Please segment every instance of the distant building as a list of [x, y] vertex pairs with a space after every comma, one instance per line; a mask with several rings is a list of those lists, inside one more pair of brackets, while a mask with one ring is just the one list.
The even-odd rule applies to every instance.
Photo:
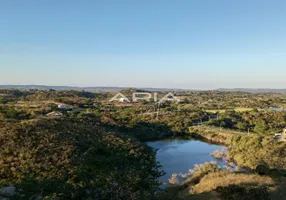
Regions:
[[275, 139], [279, 139], [283, 137], [283, 134], [281, 133], [276, 133], [273, 138]]
[[119, 102], [131, 102], [126, 98], [121, 98], [120, 97]]
[[63, 116], [63, 114], [59, 112], [51, 112], [45, 115], [48, 117], [58, 117]]
[[64, 104], [59, 104], [58, 107], [60, 109], [67, 109], [67, 106]]
[[286, 141], [286, 128], [285, 128], [282, 133], [276, 133], [273, 138], [276, 139], [284, 141]]

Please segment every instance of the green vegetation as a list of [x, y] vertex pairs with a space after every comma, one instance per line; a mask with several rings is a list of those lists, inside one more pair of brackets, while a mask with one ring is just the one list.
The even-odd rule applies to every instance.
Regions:
[[271, 168], [278, 169], [284, 169], [286, 165], [286, 142], [275, 142], [271, 137], [251, 136], [253, 137], [243, 136], [234, 136], [232, 140], [230, 152], [230, 157], [232, 157], [238, 165], [244, 167], [248, 167], [254, 170], [258, 165], [262, 164], [266, 165]]
[[239, 166], [254, 169], [260, 164], [264, 164], [271, 168], [284, 169], [286, 165], [286, 143], [273, 140], [273, 137], [267, 137], [256, 134], [249, 134], [230, 130], [220, 129], [216, 129], [212, 127], [190, 127], [190, 133], [198, 135], [197, 137], [201, 137], [211, 141], [224, 144], [229, 147], [230, 150], [227, 156], [228, 158], [235, 161]]
[[0, 129], [0, 178], [1, 176], [0, 185], [14, 185], [21, 189], [17, 193], [19, 199], [30, 199], [31, 196], [41, 196], [47, 199], [51, 198], [70, 199], [109, 199], [113, 198], [118, 199], [153, 199], [156, 195], [156, 191], [159, 184], [157, 180], [161, 173], [155, 159], [155, 154], [151, 149], [142, 144], [114, 133], [105, 131], [98, 127], [86, 122], [77, 120], [53, 119], [43, 119], [14, 124], [8, 124]]
[[257, 133], [267, 135], [283, 131], [281, 130], [286, 127], [286, 112], [268, 111], [264, 111], [254, 110], [252, 111], [240, 112], [232, 111], [228, 111], [220, 114], [218, 119], [213, 120], [208, 123], [210, 125], [219, 127], [232, 129], [236, 129], [240, 131], [248, 131]]
[[[108, 102], [115, 93], [94, 93], [83, 91], [25, 90], [0, 90], [0, 188], [7, 186], [16, 186], [17, 192], [11, 199], [111, 199], [151, 200], [157, 199], [278, 199], [286, 196], [281, 188], [285, 187], [286, 183], [284, 176], [286, 161], [286, 142], [273, 140], [274, 133], [281, 133], [286, 126], [286, 112], [265, 110], [270, 107], [286, 107], [286, 95], [271, 93], [260, 94], [237, 92], [193, 92], [181, 91], [175, 92], [176, 96], [182, 100], [178, 103], [170, 102], [161, 103], [159, 107], [153, 100], [134, 103]], [[229, 148], [229, 152], [215, 152], [214, 157], [225, 157], [248, 171], [241, 173], [222, 170], [214, 163], [199, 165], [188, 174], [189, 178], [182, 184], [178, 183], [175, 176], [172, 182], [177, 184], [160, 193], [158, 177], [163, 174], [160, 164], [156, 162], [155, 152], [143, 142], [178, 136], [188, 138], [195, 138], [223, 144]], [[129, 98], [134, 89], [121, 91]], [[159, 98], [164, 96], [164, 92], [158, 92]], [[64, 103], [64, 109], [57, 106]]]

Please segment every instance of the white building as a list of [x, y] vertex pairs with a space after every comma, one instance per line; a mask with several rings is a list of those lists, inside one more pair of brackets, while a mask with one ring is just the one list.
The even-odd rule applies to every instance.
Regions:
[[119, 102], [131, 102], [126, 98], [121, 98], [120, 97]]
[[67, 109], [67, 106], [64, 104], [59, 104], [58, 107], [60, 109]]

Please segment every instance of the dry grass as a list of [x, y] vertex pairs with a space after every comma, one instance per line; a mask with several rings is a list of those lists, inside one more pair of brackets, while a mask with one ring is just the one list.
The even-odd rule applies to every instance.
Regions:
[[189, 132], [192, 133], [196, 133], [200, 135], [202, 137], [210, 141], [224, 144], [227, 146], [231, 144], [232, 136], [236, 134], [234, 132], [218, 128], [205, 126], [201, 126], [199, 127], [189, 127]]
[[231, 172], [220, 171], [218, 172], [212, 172], [201, 176], [195, 175], [187, 181], [181, 185], [177, 185], [172, 187], [167, 188], [162, 194], [160, 200], [190, 200], [188, 199], [197, 200], [246, 200], [254, 199], [265, 200], [280, 200], [285, 199], [286, 193], [286, 177], [281, 177], [278, 179], [273, 179], [267, 176], [261, 176], [254, 174], [239, 174]]
[[212, 156], [217, 159], [224, 159], [222, 158], [226, 157], [227, 152], [226, 151], [225, 149], [220, 150], [222, 151], [216, 150], [210, 154]]
[[[242, 112], [251, 111], [254, 109], [252, 108], [246, 108], [242, 107], [238, 107], [233, 109], [234, 110], [237, 112]], [[224, 109], [220, 110], [206, 110], [206, 112], [213, 113], [223, 113], [227, 111]]]
[[209, 174], [203, 177], [199, 183], [192, 187], [192, 193], [196, 194], [205, 192], [209, 192], [219, 187], [227, 187], [233, 185], [238, 185], [242, 186], [242, 185], [263, 186], [267, 186], [274, 185], [275, 183], [272, 178], [253, 174], [238, 174], [227, 172], [222, 172], [224, 171], [220, 172], [217, 172]]

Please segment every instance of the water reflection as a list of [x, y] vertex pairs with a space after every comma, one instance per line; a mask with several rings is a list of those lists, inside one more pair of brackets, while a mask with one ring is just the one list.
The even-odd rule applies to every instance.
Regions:
[[153, 148], [158, 150], [157, 153], [157, 159], [161, 164], [166, 174], [162, 177], [160, 179], [165, 185], [168, 184], [168, 178], [170, 178], [173, 173], [188, 173], [189, 169], [194, 167], [195, 164], [200, 164], [211, 161], [217, 161], [218, 165], [222, 166], [226, 164], [224, 160], [218, 160], [210, 155], [213, 151], [217, 150], [221, 150], [226, 147], [218, 145], [210, 144], [205, 142], [194, 140], [187, 140], [175, 139], [173, 140], [167, 140], [150, 142], [146, 143]]

